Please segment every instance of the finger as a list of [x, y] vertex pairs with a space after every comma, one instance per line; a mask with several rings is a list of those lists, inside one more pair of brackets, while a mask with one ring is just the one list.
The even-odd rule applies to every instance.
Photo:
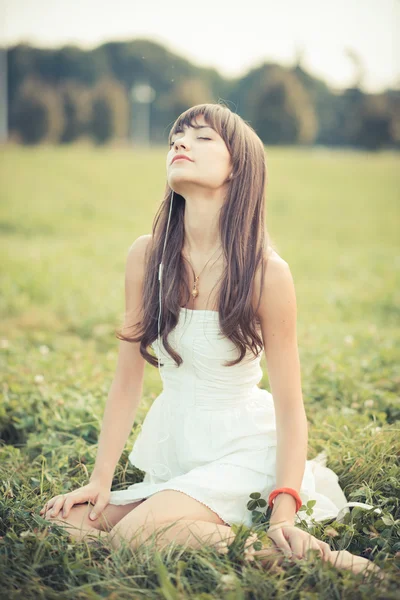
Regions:
[[67, 517], [69, 513], [71, 508], [73, 507], [76, 502], [70, 497], [66, 499], [65, 500], [62, 510], [62, 516], [63, 518]]
[[54, 516], [53, 517], [58, 515], [64, 503], [66, 497], [62, 496], [58, 498], [54, 504], [51, 511], [50, 516]]
[[304, 558], [304, 540], [300, 538], [301, 539], [297, 538], [295, 539], [291, 539], [290, 542], [290, 546], [293, 554], [293, 558], [300, 559]]
[[277, 546], [284, 554], [287, 558], [291, 558], [293, 554], [291, 547], [287, 541], [286, 540], [282, 532], [282, 529], [279, 529], [272, 532], [271, 537]]
[[318, 556], [321, 558], [323, 558], [323, 553], [322, 549], [315, 538], [313, 538], [312, 543], [312, 547], [311, 549], [316, 551]]
[[323, 553], [323, 560], [328, 562], [331, 556], [331, 549], [328, 543], [324, 542], [320, 541], [322, 540], [317, 540], [318, 543]]
[[63, 518], [68, 516], [71, 509], [74, 505], [82, 503], [82, 497], [77, 494], [71, 493], [67, 495], [69, 496], [64, 496], [65, 500], [62, 509], [62, 514]]
[[41, 509], [40, 513], [45, 512], [47, 512], [53, 505], [55, 501], [55, 498], [52, 498], [44, 504], [43, 508]]
[[90, 520], [96, 520], [102, 513], [107, 503], [102, 499], [98, 499], [91, 511], [89, 515]]
[[294, 533], [292, 533], [286, 536], [283, 531], [283, 535], [289, 546], [290, 550], [292, 554], [292, 558], [299, 559], [303, 558], [304, 544], [304, 538], [303, 533], [299, 530]]
[[43, 513], [44, 512], [50, 509], [54, 504], [54, 503], [59, 496], [54, 496], [56, 497], [51, 498], [48, 502], [47, 501], [42, 509]]
[[49, 500], [45, 505], [43, 511], [44, 509], [44, 512], [50, 511], [59, 497], [61, 496], [57, 495]]
[[304, 556], [308, 558], [311, 556], [310, 551], [317, 551], [317, 555], [322, 558], [323, 554], [322, 550], [316, 540], [316, 539], [311, 536], [310, 537], [310, 538], [305, 541], [305, 549]]

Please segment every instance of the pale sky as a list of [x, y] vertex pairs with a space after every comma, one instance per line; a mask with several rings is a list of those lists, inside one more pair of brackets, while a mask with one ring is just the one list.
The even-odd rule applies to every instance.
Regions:
[[302, 65], [310, 73], [323, 79], [334, 88], [342, 88], [354, 83], [356, 68], [348, 55], [348, 50], [359, 56], [365, 70], [362, 87], [365, 91], [378, 92], [388, 86], [400, 88], [400, 0], [229, 0], [203, 0], [201, 2], [170, 0], [31, 0], [0, 0], [0, 46], [9, 45], [24, 41], [43, 47], [56, 47], [70, 42], [89, 49], [104, 41], [146, 38], [163, 44], [169, 49], [201, 66], [215, 67], [221, 74], [228, 77], [241, 75], [265, 61], [274, 61], [286, 66], [291, 66], [299, 49], [303, 55]]

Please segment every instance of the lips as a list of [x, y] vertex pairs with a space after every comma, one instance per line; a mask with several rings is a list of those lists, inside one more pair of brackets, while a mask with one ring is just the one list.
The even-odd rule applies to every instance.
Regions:
[[172, 159], [171, 164], [177, 160], [180, 159], [189, 160], [187, 161], [193, 162], [190, 158], [184, 155], [177, 155]]

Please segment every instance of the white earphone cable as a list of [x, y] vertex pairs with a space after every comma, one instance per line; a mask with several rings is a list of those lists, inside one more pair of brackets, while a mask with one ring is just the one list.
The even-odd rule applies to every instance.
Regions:
[[163, 264], [163, 259], [165, 251], [166, 243], [172, 209], [172, 205], [174, 192], [172, 191], [171, 197], [169, 214], [168, 219], [167, 226], [162, 254], [161, 262], [159, 266], [158, 278], [160, 283], [159, 286], [159, 305], [158, 328], [157, 342], [158, 346], [158, 368], [162, 382], [163, 380], [162, 374], [160, 366], [160, 328], [162, 309], [162, 298]]

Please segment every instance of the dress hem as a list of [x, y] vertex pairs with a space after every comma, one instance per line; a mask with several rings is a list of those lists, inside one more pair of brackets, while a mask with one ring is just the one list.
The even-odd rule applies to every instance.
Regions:
[[168, 490], [178, 491], [192, 498], [198, 502], [202, 504], [208, 508], [214, 513], [222, 520], [224, 521], [223, 525], [225, 525], [230, 526], [231, 524], [226, 521], [222, 515], [209, 505], [205, 502], [183, 490], [176, 487], [170, 487], [166, 488], [162, 488], [164, 489], [159, 491], [163, 491], [170, 489]]
[[[154, 491], [146, 496], [139, 497], [135, 499], [129, 500], [122, 502], [114, 502], [110, 499], [109, 504], [120, 505], [124, 505], [142, 500], [142, 501], [160, 492], [167, 490], [171, 490], [181, 492], [197, 501], [208, 508], [214, 513], [222, 520], [224, 521], [223, 525], [230, 526], [232, 525], [227, 522], [223, 516], [211, 506], [204, 501], [182, 489], [175, 486], [170, 486], [166, 487], [162, 487], [162, 489]], [[118, 490], [121, 491], [128, 491], [128, 489], [124, 490]]]

